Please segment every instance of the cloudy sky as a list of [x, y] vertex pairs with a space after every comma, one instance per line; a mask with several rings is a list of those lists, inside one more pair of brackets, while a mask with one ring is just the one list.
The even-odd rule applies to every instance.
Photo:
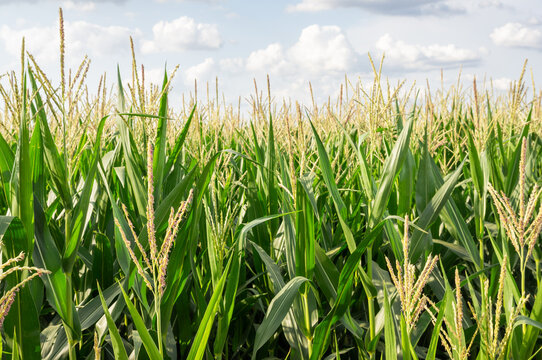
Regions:
[[131, 63], [129, 36], [134, 38], [137, 61], [145, 65], [147, 79], [158, 81], [166, 64], [168, 69], [181, 66], [174, 85], [176, 94], [191, 91], [195, 77], [199, 83], [212, 82], [218, 76], [221, 90], [229, 101], [253, 92], [253, 78], [264, 89], [266, 74], [270, 74], [273, 94], [304, 100], [308, 98], [310, 80], [317, 98], [326, 99], [328, 95], [335, 95], [346, 73], [351, 80], [369, 81], [373, 75], [367, 53], [377, 61], [385, 54], [383, 74], [395, 82], [402, 79], [425, 86], [426, 80], [439, 87], [442, 72], [445, 86], [455, 82], [460, 72], [467, 83], [474, 77], [492, 79], [496, 88], [506, 88], [510, 80], [518, 78], [524, 60], [528, 59], [537, 83], [542, 84], [542, 46], [542, 7], [537, 5], [537, 0], [514, 1], [506, 0], [216, 0], [62, 0], [0, 0], [0, 73], [19, 68], [21, 38], [25, 36], [28, 49], [53, 78], [58, 72], [58, 6], [63, 7], [67, 42], [67, 65], [76, 67], [86, 53], [92, 61], [88, 84], [97, 83], [100, 73], [107, 72], [111, 80], [118, 63], [125, 78], [130, 75]]

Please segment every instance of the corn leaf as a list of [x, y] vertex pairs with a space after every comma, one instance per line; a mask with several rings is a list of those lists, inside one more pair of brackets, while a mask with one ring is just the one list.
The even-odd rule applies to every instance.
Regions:
[[269, 339], [275, 332], [277, 328], [281, 325], [282, 321], [290, 309], [296, 296], [299, 294], [299, 287], [308, 280], [305, 278], [298, 276], [289, 281], [275, 296], [272, 300], [266, 312], [264, 319], [257, 329], [254, 344], [252, 359], [256, 359], [257, 352]]

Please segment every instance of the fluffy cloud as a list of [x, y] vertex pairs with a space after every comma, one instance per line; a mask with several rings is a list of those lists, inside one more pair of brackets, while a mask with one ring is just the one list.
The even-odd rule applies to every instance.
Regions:
[[[118, 4], [127, 2], [125, 1], [127, 0], [90, 0], [92, 1], [86, 0], [68, 0], [63, 4], [64, 6], [67, 2], [70, 7], [70, 3], [75, 4], [79, 4], [84, 7], [90, 5], [88, 4], [103, 3], [118, 3]], [[27, 3], [34, 4], [39, 2], [43, 3], [44, 2], [53, 2], [53, 0], [0, 0], [0, 6], [2, 5], [14, 3]]]
[[5, 25], [0, 28], [0, 40], [3, 44], [4, 49], [10, 54], [14, 56], [20, 55], [22, 38], [25, 37], [26, 49], [39, 59], [43, 61], [49, 61], [58, 58], [59, 41], [58, 38], [58, 28], [54, 27], [34, 27], [18, 30]]
[[393, 39], [389, 34], [385, 34], [377, 40], [376, 45], [377, 50], [384, 53], [386, 58], [385, 64], [402, 69], [415, 70], [424, 70], [434, 68], [443, 68], [461, 65], [472, 65], [480, 61], [481, 57], [479, 52], [463, 48], [458, 48], [455, 44], [442, 45], [438, 44], [426, 45], [409, 44], [403, 41]]
[[392, 15], [417, 15], [426, 14], [449, 13], [461, 13], [465, 11], [462, 7], [444, 0], [405, 0], [401, 1], [391, 0], [302, 0], [300, 3], [288, 6], [287, 11], [293, 12], [300, 11], [311, 12], [342, 8], [358, 8], [377, 13]]
[[215, 62], [214, 58], [207, 58], [201, 63], [196, 65], [189, 68], [185, 71], [185, 76], [187, 80], [187, 83], [191, 83], [195, 79], [204, 79], [209, 80], [209, 77], [214, 75], [218, 69]]
[[[86, 54], [93, 56], [100, 56], [112, 54], [118, 54], [123, 48], [127, 53], [129, 50], [129, 45], [128, 40], [130, 35], [135, 36], [140, 36], [140, 31], [120, 26], [101, 26], [83, 21], [65, 22], [66, 45], [66, 52], [68, 57], [77, 57], [76, 61]], [[17, 57], [20, 53], [21, 39], [25, 37], [26, 45], [26, 49], [35, 56], [38, 61], [51, 62], [57, 60], [59, 55], [59, 35], [57, 26], [33, 27], [22, 29], [17, 29], [4, 25], [0, 29], [0, 43], [3, 43], [5, 50], [10, 54]]]
[[303, 29], [298, 39], [290, 48], [278, 43], [272, 43], [263, 48], [254, 50], [247, 56], [243, 58], [229, 58], [218, 61], [208, 57], [201, 63], [187, 69], [184, 73], [184, 82], [186, 86], [192, 86], [195, 78], [200, 83], [208, 82], [213, 83], [216, 75], [220, 75], [221, 89], [233, 94], [242, 94], [252, 87], [252, 78], [256, 79], [258, 83], [264, 85], [266, 74], [270, 75], [272, 86], [272, 92], [274, 96], [310, 100], [308, 83], [312, 83], [316, 98], [320, 94], [330, 95], [336, 92], [345, 73], [356, 74], [358, 62], [358, 55], [353, 49], [342, 30], [335, 26], [326, 26], [312, 25]]
[[183, 16], [170, 22], [164, 21], [160, 21], [153, 26], [153, 40], [144, 41], [142, 48], [143, 53], [170, 52], [178, 52], [183, 50], [216, 49], [222, 46], [222, 40], [216, 24], [210, 24], [198, 23], [192, 18]]
[[525, 26], [519, 23], [511, 22], [494, 29], [490, 35], [490, 37], [495, 44], [500, 46], [513, 47], [536, 48], [542, 48], [542, 33], [538, 28]]
[[333, 71], [338, 72], [345, 72], [350, 69], [356, 62], [357, 56], [340, 28], [336, 26], [325, 26], [311, 25], [303, 30], [297, 43], [289, 50], [289, 54], [293, 62], [312, 73], [317, 73]]
[[511, 78], [502, 77], [500, 78], [492, 79], [491, 81], [494, 89], [498, 91], [508, 91], [513, 82]]
[[293, 46], [286, 48], [280, 43], [273, 43], [264, 48], [253, 51], [245, 58], [229, 58], [216, 62], [211, 58], [205, 59], [202, 63], [190, 68], [185, 72], [187, 82], [191, 83], [194, 78], [211, 79], [218, 73], [239, 73], [243, 71], [247, 72], [253, 76], [260, 76], [268, 74], [279, 77], [292, 78], [317, 79], [325, 75], [341, 75], [353, 69], [357, 63], [358, 55], [353, 49], [342, 30], [336, 26], [326, 26], [312, 25], [303, 29], [297, 41]]
[[213, 4], [214, 3], [219, 3], [223, 1], [224, 0], [154, 0], [157, 2], [161, 3], [176, 2], [180, 3], [181, 2], [201, 2]]
[[254, 51], [248, 56], [246, 63], [246, 69], [252, 73], [263, 71], [272, 74], [277, 74], [287, 69], [289, 65], [285, 57], [285, 54], [282, 45], [278, 43], [273, 43], [266, 47], [266, 48]]
[[240, 58], [228, 58], [220, 60], [219, 64], [220, 68], [228, 73], [237, 74], [244, 72], [244, 66], [245, 62], [244, 59], [239, 57]]
[[95, 10], [97, 4], [93, 1], [84, 2], [69, 0], [62, 2], [62, 5], [63, 9], [70, 10], [74, 10], [86, 12]]

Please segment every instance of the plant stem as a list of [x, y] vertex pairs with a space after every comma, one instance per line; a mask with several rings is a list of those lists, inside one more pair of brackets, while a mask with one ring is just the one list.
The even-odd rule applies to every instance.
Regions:
[[154, 294], [155, 298], [154, 300], [156, 321], [157, 325], [157, 336], [159, 351], [160, 355], [163, 356], [162, 334], [161, 321], [161, 314], [160, 307], [161, 297], [158, 292], [159, 286], [157, 277], [153, 274], [154, 282]]
[[67, 308], [68, 310], [66, 315], [67, 317], [66, 321], [63, 322], [64, 329], [68, 340], [69, 352], [69, 359], [73, 360], [77, 359], [76, 351], [75, 347], [76, 343], [75, 338], [74, 340], [72, 332], [73, 324], [73, 314], [71, 310], [73, 302], [72, 291], [72, 278], [71, 273], [66, 273], [66, 278], [67, 282], [66, 287], [66, 292]]
[[[67, 303], [66, 309], [67, 307], [66, 321], [63, 322], [64, 327], [68, 341], [69, 351], [69, 359], [73, 360], [77, 359], [75, 348], [76, 341], [73, 337], [73, 322], [74, 322], [72, 309], [73, 307], [72, 275], [72, 268], [71, 265], [69, 269], [64, 268], [66, 279], [66, 299]], [[71, 212], [66, 210], [64, 219], [65, 231], [65, 238], [67, 242], [71, 237], [71, 231], [70, 224]]]
[[535, 261], [536, 274], [537, 288], [541, 287], [540, 286], [540, 261], [538, 260]]
[[310, 358], [312, 354], [312, 345], [311, 326], [309, 310], [308, 299], [308, 286], [306, 286], [302, 298], [304, 315], [305, 329], [307, 341], [309, 345], [308, 348], [308, 354]]
[[[525, 295], [525, 273], [526, 261], [524, 261], [524, 249], [523, 247], [521, 248], [520, 259], [521, 281], [521, 296], [524, 297]], [[526, 324], [522, 324], [522, 333], [525, 334], [526, 332]], [[520, 312], [524, 315], [525, 315], [525, 306], [524, 304]]]
[[[484, 246], [482, 237], [480, 237], [479, 240], [479, 247], [480, 265], [480, 269], [478, 270], [483, 270], [484, 268]], [[482, 275], [483, 276], [484, 276], [483, 272]]]
[[[368, 305], [370, 334], [371, 341], [375, 335], [375, 315], [374, 304], [372, 294], [367, 292], [368, 301]], [[372, 246], [367, 248], [367, 274], [370, 280], [372, 280]]]
[[159, 351], [162, 356], [163, 354], [162, 337], [161, 320], [160, 303], [159, 299], [156, 299], [155, 304], [155, 310], [157, 318], [157, 333], [159, 345]]

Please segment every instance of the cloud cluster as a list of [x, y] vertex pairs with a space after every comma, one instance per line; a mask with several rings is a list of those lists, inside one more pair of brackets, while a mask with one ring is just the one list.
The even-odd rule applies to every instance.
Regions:
[[350, 44], [347, 40], [345, 35], [339, 27], [335, 26], [326, 26], [312, 25], [303, 29], [298, 41], [292, 47], [289, 51], [289, 55], [292, 61], [305, 69], [311, 73], [332, 72], [345, 72], [351, 69], [357, 61], [357, 56]]
[[301, 0], [301, 2], [287, 7], [287, 11], [292, 12], [312, 12], [343, 8], [357, 8], [376, 13], [391, 15], [418, 15], [431, 14], [454, 13], [463, 13], [465, 9], [452, 2], [444, 0], [404, 0], [400, 1], [392, 0]]
[[[85, 54], [95, 58], [129, 53], [129, 36], [141, 40], [143, 53], [169, 52], [178, 52], [183, 50], [206, 49], [217, 49], [223, 44], [217, 25], [197, 23], [194, 19], [187, 17], [181, 17], [170, 22], [161, 21], [154, 25], [152, 39], [144, 39], [143, 33], [139, 29], [122, 26], [104, 26], [84, 21], [66, 22], [65, 26], [67, 57], [75, 57], [79, 61]], [[58, 26], [56, 24], [49, 26], [34, 26], [25, 28], [11, 27], [3, 24], [0, 28], [0, 43], [8, 54], [19, 57], [22, 38], [26, 38], [26, 49], [32, 53], [40, 62], [53, 62], [58, 60], [59, 48], [59, 41]]]
[[[217, 75], [223, 85], [222, 89], [235, 94], [242, 94], [251, 88], [251, 78], [257, 79], [259, 83], [265, 82], [265, 75], [270, 74], [274, 95], [281, 97], [290, 97], [308, 100], [309, 90], [309, 82], [311, 82], [316, 93], [328, 95], [335, 93], [345, 73], [355, 74], [358, 70], [359, 57], [350, 44], [341, 28], [334, 26], [327, 26], [311, 25], [302, 30], [296, 42], [291, 46], [285, 46], [280, 43], [272, 43], [265, 47], [252, 51], [245, 57], [228, 58], [219, 60], [208, 58], [202, 62], [185, 70], [183, 74], [185, 86], [192, 86], [196, 78], [199, 83], [206, 82], [213, 83]], [[244, 81], [238, 81], [241, 75]]]
[[534, 26], [528, 26], [515, 22], [509, 22], [502, 26], [494, 29], [490, 35], [490, 37], [495, 44], [500, 46], [511, 47], [533, 48], [542, 49], [542, 31]]
[[63, 2], [62, 3], [62, 8], [68, 10], [74, 10], [86, 12], [95, 10], [96, 8], [96, 2], [92, 1], [86, 1], [84, 2], [71, 0], [67, 0]]
[[207, 3], [211, 4], [218, 3], [222, 2], [224, 0], [154, 0], [157, 2], [162, 3], [175, 2], [179, 3], [184, 2], [200, 2]]
[[198, 23], [192, 18], [186, 16], [182, 16], [172, 21], [160, 21], [153, 26], [153, 39], [144, 41], [142, 48], [143, 53], [170, 52], [177, 52], [185, 50], [217, 49], [221, 47], [223, 43], [217, 25], [213, 24]]
[[481, 60], [481, 55], [480, 51], [475, 51], [463, 48], [460, 48], [453, 44], [444, 45], [438, 44], [426, 45], [410, 44], [400, 40], [393, 39], [389, 34], [385, 34], [378, 39], [376, 43], [376, 49], [385, 55], [385, 64], [390, 65], [393, 67], [404, 70], [424, 70], [457, 66], [462, 65], [473, 65]]
[[303, 29], [296, 43], [289, 48], [285, 48], [279, 43], [273, 43], [264, 48], [252, 51], [245, 59], [241, 58], [225, 59], [217, 63], [208, 58], [202, 63], [191, 68], [187, 72], [188, 81], [193, 81], [193, 75], [197, 74], [201, 77], [212, 77], [211, 73], [224, 71], [235, 73], [243, 70], [253, 75], [271, 74], [286, 77], [294, 76], [317, 77], [323, 74], [331, 74], [344, 73], [354, 69], [358, 56], [339, 27], [335, 26], [326, 26], [312, 25]]
[[[142, 33], [138, 30], [120, 26], [102, 26], [84, 21], [65, 22], [66, 45], [67, 55], [77, 57], [77, 61], [86, 54], [93, 56], [103, 56], [120, 53], [122, 49], [129, 50], [128, 39], [130, 35], [138, 37]], [[10, 54], [16, 56], [20, 55], [21, 44], [22, 38], [25, 37], [26, 49], [31, 53], [40, 61], [49, 62], [57, 60], [59, 53], [59, 35], [57, 26], [33, 27], [22, 29], [15, 29], [4, 24], [0, 29], [0, 42], [3, 42], [5, 50]]]
[[[71, 0], [66, 2], [69, 2], [67, 3], [79, 4], [83, 6], [90, 4], [99, 3], [115, 3], [119, 4], [124, 3], [128, 0]], [[49, 2], [53, 2], [53, 0], [0, 0], [0, 6], [3, 5], [15, 3], [29, 3], [31, 4]]]

